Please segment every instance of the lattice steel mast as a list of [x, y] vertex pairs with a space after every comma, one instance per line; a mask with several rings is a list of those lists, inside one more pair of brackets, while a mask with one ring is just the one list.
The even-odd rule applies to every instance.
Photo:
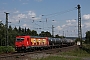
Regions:
[[80, 41], [80, 45], [82, 48], [82, 35], [81, 22], [81, 13], [80, 8], [81, 8], [79, 4], [77, 5], [78, 13], [78, 37]]
[[6, 15], [6, 46], [8, 46], [8, 15], [9, 13], [4, 12]]

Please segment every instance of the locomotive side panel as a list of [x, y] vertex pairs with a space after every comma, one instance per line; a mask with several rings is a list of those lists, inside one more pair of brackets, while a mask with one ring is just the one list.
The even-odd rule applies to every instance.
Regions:
[[48, 44], [47, 45], [47, 41], [48, 43], [47, 38], [36, 38], [37, 42], [37, 45], [42, 46], [47, 46]]
[[31, 38], [31, 46], [47, 46], [48, 45], [48, 41], [47, 38], [43, 37], [38, 37], [34, 38]]
[[31, 46], [36, 46], [37, 44], [36, 38], [31, 38]]
[[41, 39], [36, 38], [37, 44], [38, 45], [40, 46], [42, 42]]
[[44, 46], [48, 44], [45, 42], [47, 42], [46, 39], [42, 39], [42, 43]]

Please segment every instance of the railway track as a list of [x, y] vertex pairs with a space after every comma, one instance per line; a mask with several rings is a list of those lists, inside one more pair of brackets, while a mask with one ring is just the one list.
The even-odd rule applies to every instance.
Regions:
[[50, 54], [54, 54], [60, 52], [64, 52], [72, 50], [76, 48], [77, 48], [79, 47], [75, 45], [73, 46], [65, 47], [61, 48], [57, 48], [45, 50], [39, 51], [30, 52], [22, 53], [14, 53], [4, 54], [0, 55], [0, 58], [7, 58], [14, 57], [19, 58], [17, 57], [25, 56], [31, 54], [37, 54], [41, 53]]

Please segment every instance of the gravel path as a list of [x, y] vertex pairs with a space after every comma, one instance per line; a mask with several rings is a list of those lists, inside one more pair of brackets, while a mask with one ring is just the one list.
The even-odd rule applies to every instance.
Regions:
[[[36, 59], [45, 58], [49, 56], [57, 56], [69, 58], [81, 58], [81, 57], [73, 56], [67, 56], [66, 54], [66, 56], [54, 54], [50, 54], [42, 53], [37, 53], [35, 54], [31, 54], [23, 56], [17, 56], [5, 58], [0, 58], [0, 60], [31, 60]], [[86, 57], [82, 57], [82, 58], [82, 60], [90, 60], [90, 57], [84, 58]]]

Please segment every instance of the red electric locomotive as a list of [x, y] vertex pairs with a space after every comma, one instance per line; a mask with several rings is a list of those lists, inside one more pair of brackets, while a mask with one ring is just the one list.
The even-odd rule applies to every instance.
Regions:
[[48, 48], [47, 47], [49, 46], [49, 42], [47, 38], [48, 37], [42, 37], [28, 36], [17, 36], [16, 39], [15, 44], [16, 48], [15, 46], [16, 51], [20, 52], [18, 51], [24, 51], [29, 50], [27, 51], [32, 51], [36, 49]]

